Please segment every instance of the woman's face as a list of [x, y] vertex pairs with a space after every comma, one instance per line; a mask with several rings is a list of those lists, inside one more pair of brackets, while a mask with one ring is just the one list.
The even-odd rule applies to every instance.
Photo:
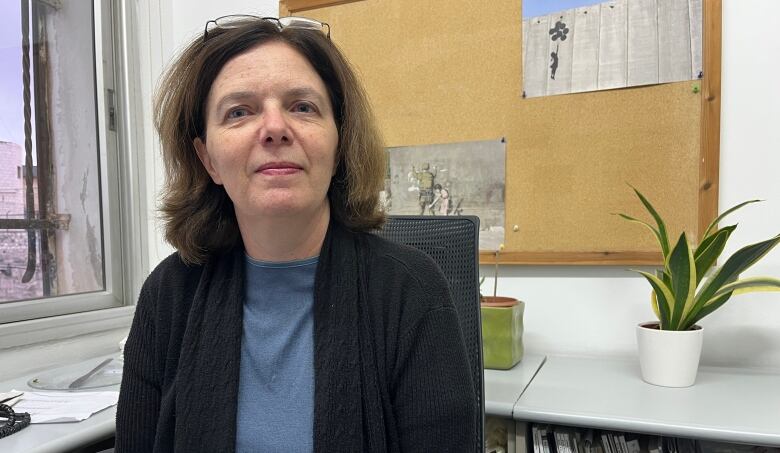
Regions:
[[221, 70], [212, 84], [206, 106], [206, 140], [196, 139], [195, 145], [201, 161], [215, 183], [223, 186], [234, 204], [239, 225], [246, 221], [314, 214], [328, 208], [327, 191], [336, 166], [335, 159], [338, 135], [328, 91], [308, 60], [287, 44], [278, 42], [269, 42], [253, 48], [231, 59]]

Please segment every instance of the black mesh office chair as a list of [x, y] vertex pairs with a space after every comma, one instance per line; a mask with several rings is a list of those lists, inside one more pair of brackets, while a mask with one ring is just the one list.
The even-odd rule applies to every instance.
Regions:
[[484, 423], [484, 393], [478, 275], [478, 244], [479, 218], [474, 216], [389, 216], [386, 224], [377, 234], [390, 240], [417, 248], [430, 256], [439, 266], [448, 280], [458, 314], [470, 361], [475, 388], [475, 397], [480, 408], [480, 414], [477, 430], [478, 451], [484, 451], [483, 431]]

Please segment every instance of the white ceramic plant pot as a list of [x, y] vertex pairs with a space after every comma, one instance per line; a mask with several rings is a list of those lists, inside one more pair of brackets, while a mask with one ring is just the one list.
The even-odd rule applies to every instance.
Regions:
[[658, 330], [656, 322], [646, 322], [638, 325], [636, 329], [639, 358], [642, 376], [643, 380], [651, 384], [669, 387], [687, 387], [693, 385], [695, 381], [699, 363], [703, 338], [703, 329], [699, 326], [694, 326], [693, 330], [681, 331]]

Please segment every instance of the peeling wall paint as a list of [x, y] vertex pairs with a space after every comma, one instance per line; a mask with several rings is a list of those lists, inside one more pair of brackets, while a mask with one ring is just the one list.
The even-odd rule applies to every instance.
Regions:
[[52, 140], [55, 170], [55, 195], [57, 212], [72, 215], [68, 231], [57, 231], [57, 257], [59, 294], [79, 293], [100, 290], [104, 288], [103, 269], [103, 249], [101, 229], [100, 188], [95, 98], [95, 78], [92, 60], [93, 56], [92, 15], [91, 2], [63, 2], [58, 10], [50, 9], [47, 24], [49, 36], [50, 73], [57, 76], [51, 77]]

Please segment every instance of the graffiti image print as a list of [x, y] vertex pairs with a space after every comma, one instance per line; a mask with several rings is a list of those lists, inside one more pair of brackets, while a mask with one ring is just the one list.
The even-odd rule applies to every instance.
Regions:
[[453, 211], [452, 198], [451, 200], [449, 189], [438, 184], [435, 184], [434, 189], [434, 199], [428, 207], [429, 213], [432, 215], [444, 216], [451, 215]]
[[[549, 33], [553, 42], [560, 40], [561, 41], [565, 41], [570, 30], [567, 28], [565, 23], [559, 20], [556, 23], [554, 27], [549, 30]], [[559, 43], [558, 43], [554, 52], [550, 53], [551, 60], [550, 69], [550, 78], [554, 81], [559, 64]]]
[[426, 210], [433, 202], [435, 197], [434, 190], [434, 182], [436, 174], [435, 166], [432, 172], [428, 163], [424, 163], [421, 170], [417, 171], [413, 165], [411, 174], [416, 181], [419, 191], [418, 200], [420, 208], [420, 215], [424, 215]]

